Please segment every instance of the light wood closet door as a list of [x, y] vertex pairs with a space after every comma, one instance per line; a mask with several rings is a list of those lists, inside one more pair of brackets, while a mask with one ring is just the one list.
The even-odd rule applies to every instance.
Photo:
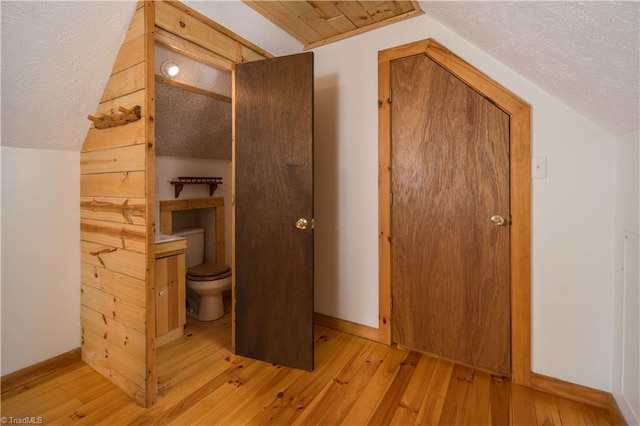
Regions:
[[[392, 168], [392, 336], [394, 341], [405, 346], [506, 375], [510, 373], [509, 189], [509, 116], [425, 55], [419, 55], [394, 61], [391, 66]], [[492, 223], [491, 217], [500, 215], [507, 221], [501, 226]]]

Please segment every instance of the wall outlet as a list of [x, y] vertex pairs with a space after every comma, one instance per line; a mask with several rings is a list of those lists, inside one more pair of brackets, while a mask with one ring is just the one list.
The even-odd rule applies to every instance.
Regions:
[[532, 157], [532, 179], [547, 179], [547, 157]]

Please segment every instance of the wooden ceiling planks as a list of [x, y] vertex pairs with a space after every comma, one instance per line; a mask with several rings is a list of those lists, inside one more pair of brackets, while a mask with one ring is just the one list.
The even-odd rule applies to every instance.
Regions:
[[379, 0], [369, 1], [265, 1], [242, 0], [248, 5], [302, 42], [307, 50], [346, 38], [409, 18], [423, 14], [417, 1], [383, 1]]

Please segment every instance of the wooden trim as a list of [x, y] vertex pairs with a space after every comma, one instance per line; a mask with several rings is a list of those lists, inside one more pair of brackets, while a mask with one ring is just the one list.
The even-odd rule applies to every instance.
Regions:
[[155, 25], [164, 30], [216, 54], [233, 63], [241, 61], [242, 57], [238, 57], [242, 45], [255, 52], [260, 56], [265, 58], [270, 57], [268, 53], [187, 6], [179, 2], [167, 1], [158, 1], [156, 5], [157, 11]]
[[49, 375], [56, 371], [64, 368], [76, 362], [81, 361], [81, 348], [77, 348], [72, 350], [35, 364], [5, 375], [0, 378], [0, 385], [2, 394], [10, 391], [14, 389], [25, 385], [38, 379]]
[[155, 75], [155, 81], [157, 82], [185, 90], [222, 101], [222, 102], [231, 103], [231, 98], [227, 96], [222, 95], [193, 86], [188, 85], [174, 80], [157, 75]]
[[596, 389], [584, 386], [536, 373], [531, 373], [531, 388], [557, 396], [578, 402], [602, 408], [607, 408], [610, 403], [610, 393]]
[[152, 407], [156, 402], [158, 388], [156, 354], [156, 306], [155, 277], [156, 271], [155, 248], [155, 121], [155, 39], [154, 31], [155, 27], [156, 2], [145, 2], [145, 39], [144, 43], [145, 55], [145, 70], [144, 75], [145, 95], [144, 106], [146, 127], [145, 131], [146, 163], [146, 181], [145, 186], [146, 202], [146, 301], [145, 322], [146, 354], [144, 359], [145, 373], [145, 384], [144, 407]]
[[349, 321], [333, 317], [316, 312], [314, 314], [314, 323], [329, 328], [378, 342], [379, 334], [378, 329]]
[[379, 52], [378, 66], [379, 84], [379, 227], [380, 278], [379, 285], [379, 341], [391, 344], [391, 210], [388, 200], [391, 184], [390, 110], [388, 100], [391, 61], [410, 56], [424, 54], [435, 61], [495, 104], [510, 116], [510, 143], [511, 241], [511, 309], [512, 381], [517, 384], [529, 386], [531, 382], [531, 224], [530, 120], [530, 106], [522, 100], [432, 39], [428, 39], [385, 50]]
[[[424, 14], [424, 13], [417, 5], [417, 9], [395, 17], [363, 27], [357, 28], [347, 32], [315, 42], [306, 44], [303, 50], [309, 50], [351, 37], [389, 25], [414, 17]], [[294, 37], [300, 39], [297, 35], [291, 33]]]
[[225, 235], [224, 230], [225, 226], [224, 205], [224, 197], [216, 197], [212, 198], [204, 198], [177, 200], [162, 200], [159, 202], [160, 218], [160, 229], [162, 234], [172, 234], [172, 217], [171, 212], [176, 211], [209, 208], [214, 208], [216, 220], [216, 262], [221, 263], [226, 263], [225, 254]]
[[231, 71], [233, 66], [233, 62], [209, 50], [160, 28], [161, 27], [156, 27], [156, 42], [163, 44], [170, 49], [203, 63], [222, 70]]
[[232, 150], [231, 173], [231, 259], [232, 281], [231, 291], [232, 295], [231, 314], [231, 347], [235, 353], [236, 333], [236, 247], [235, 243], [236, 239], [236, 205], [235, 201], [236, 191], [236, 110], [235, 104], [236, 94], [236, 82], [235, 65], [232, 71]]
[[390, 106], [388, 95], [390, 88], [390, 60], [381, 61], [379, 55], [378, 72], [378, 91], [379, 95], [378, 128], [378, 159], [379, 198], [378, 202], [379, 222], [379, 341], [388, 344], [392, 344], [391, 329], [391, 289], [392, 285], [391, 254], [391, 211], [389, 198], [391, 193], [391, 149]]
[[166, 1], [177, 9], [189, 16], [194, 18], [209, 27], [217, 31], [227, 37], [255, 52], [265, 58], [272, 58], [275, 56], [270, 53], [221, 25], [184, 4], [178, 1]]

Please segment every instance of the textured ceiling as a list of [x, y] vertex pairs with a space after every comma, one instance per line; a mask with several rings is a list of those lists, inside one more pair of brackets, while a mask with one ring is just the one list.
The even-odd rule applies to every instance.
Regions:
[[[584, 2], [568, 1], [546, 2], [436, 2], [426, 1], [419, 4], [426, 13], [608, 131], [616, 135], [639, 129], [639, 19], [640, 2]], [[136, 1], [1, 1], [2, 107], [2, 145], [35, 148], [79, 150], [89, 125], [86, 115], [95, 110], [135, 6]], [[277, 56], [300, 52], [304, 45], [240, 1], [185, 1], [186, 4]]]
[[443, 2], [421, 1], [421, 7], [425, 12], [501, 62], [513, 69], [614, 135], [623, 134], [640, 128], [639, 90], [640, 72], [640, 1], [620, 1], [491, 2]]
[[95, 2], [1, 1], [1, 59], [2, 145], [9, 146], [71, 150], [79, 150], [91, 123], [85, 117], [95, 111], [135, 8], [135, 2]]

